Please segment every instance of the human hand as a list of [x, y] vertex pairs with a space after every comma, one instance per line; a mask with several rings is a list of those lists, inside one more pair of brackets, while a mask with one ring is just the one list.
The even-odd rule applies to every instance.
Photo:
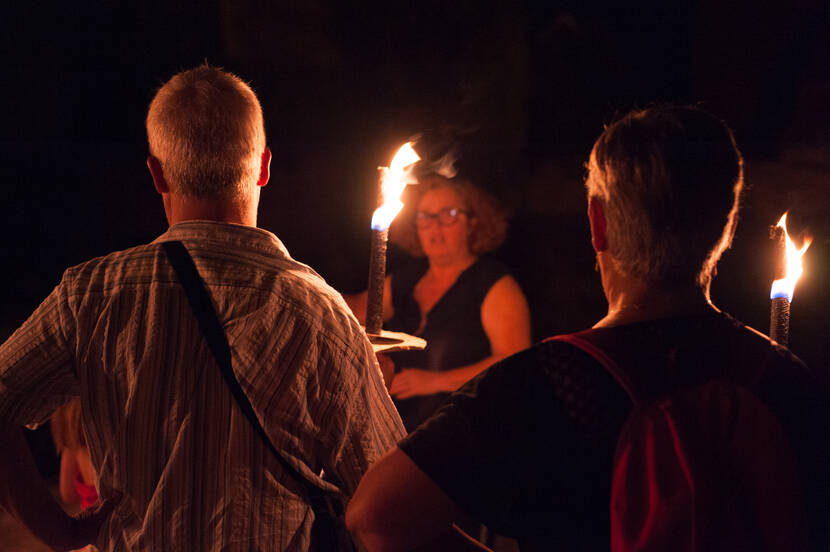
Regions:
[[420, 369], [404, 369], [394, 377], [390, 390], [390, 394], [397, 399], [404, 399], [416, 396], [434, 394], [445, 390], [442, 385], [442, 374], [439, 372], [433, 372]]

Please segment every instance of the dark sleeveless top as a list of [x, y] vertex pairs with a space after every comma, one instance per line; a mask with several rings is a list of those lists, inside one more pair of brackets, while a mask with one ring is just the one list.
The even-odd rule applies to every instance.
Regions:
[[[413, 294], [415, 286], [428, 269], [428, 261], [424, 259], [415, 262], [392, 274], [391, 279], [392, 298], [395, 316], [384, 325], [389, 330], [406, 332], [423, 338], [428, 342], [424, 351], [407, 351], [390, 354], [396, 365], [396, 372], [406, 368], [416, 368], [433, 371], [445, 371], [471, 364], [491, 355], [490, 344], [481, 322], [481, 306], [485, 297], [496, 281], [509, 273], [507, 267], [499, 262], [487, 257], [481, 257], [463, 272], [427, 314], [424, 327], [418, 332], [421, 321], [420, 308]], [[440, 393], [433, 395], [415, 397], [395, 402], [407, 430], [411, 431], [432, 414], [450, 394]]]

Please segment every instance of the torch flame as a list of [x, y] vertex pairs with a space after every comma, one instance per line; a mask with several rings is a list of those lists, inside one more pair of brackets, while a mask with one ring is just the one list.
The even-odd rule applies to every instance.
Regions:
[[774, 281], [771, 288], [771, 299], [785, 297], [791, 302], [792, 300], [795, 286], [803, 271], [802, 262], [802, 257], [810, 245], [812, 240], [809, 236], [805, 237], [801, 249], [796, 248], [787, 231], [786, 224], [787, 213], [784, 213], [776, 225], [784, 230], [786, 253], [786, 273], [785, 277]]
[[381, 231], [386, 230], [403, 207], [400, 197], [407, 184], [418, 182], [411, 173], [413, 165], [421, 159], [414, 150], [410, 141], [401, 146], [393, 158], [389, 167], [379, 167], [381, 174], [381, 190], [383, 201], [381, 205], [374, 211], [371, 225], [372, 229]]

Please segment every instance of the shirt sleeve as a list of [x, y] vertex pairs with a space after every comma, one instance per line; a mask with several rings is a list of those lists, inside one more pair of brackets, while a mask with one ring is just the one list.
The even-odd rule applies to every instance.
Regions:
[[79, 386], [73, 359], [69, 310], [63, 293], [65, 278], [27, 320], [12, 335], [0, 348], [0, 422], [22, 425], [35, 426], [46, 421], [56, 408], [79, 394]]
[[331, 370], [337, 372], [336, 397], [331, 397], [336, 412], [329, 410], [325, 413], [326, 419], [320, 421], [324, 442], [328, 444], [326, 453], [328, 457], [325, 468], [327, 473], [334, 476], [345, 496], [351, 496], [368, 467], [395, 445], [406, 433], [400, 418], [384, 384], [380, 369], [370, 343], [356, 323], [351, 332], [350, 347], [333, 357]]

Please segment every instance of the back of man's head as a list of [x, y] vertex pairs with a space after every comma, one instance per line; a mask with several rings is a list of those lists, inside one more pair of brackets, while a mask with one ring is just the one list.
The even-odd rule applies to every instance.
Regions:
[[742, 186], [742, 159], [731, 132], [723, 122], [704, 110], [690, 106], [668, 106], [631, 112], [607, 128], [595, 143], [590, 159], [587, 186], [589, 196], [602, 200], [608, 225], [608, 246], [622, 272], [649, 283], [670, 287], [697, 284], [707, 291], [716, 263], [725, 249], [729, 247], [734, 231]]
[[161, 87], [150, 104], [146, 122], [150, 154], [158, 159], [171, 192], [199, 198], [237, 197], [259, 179], [262, 155], [265, 147], [265, 136], [261, 106], [251, 88], [238, 77], [219, 68], [204, 65], [175, 75]]

